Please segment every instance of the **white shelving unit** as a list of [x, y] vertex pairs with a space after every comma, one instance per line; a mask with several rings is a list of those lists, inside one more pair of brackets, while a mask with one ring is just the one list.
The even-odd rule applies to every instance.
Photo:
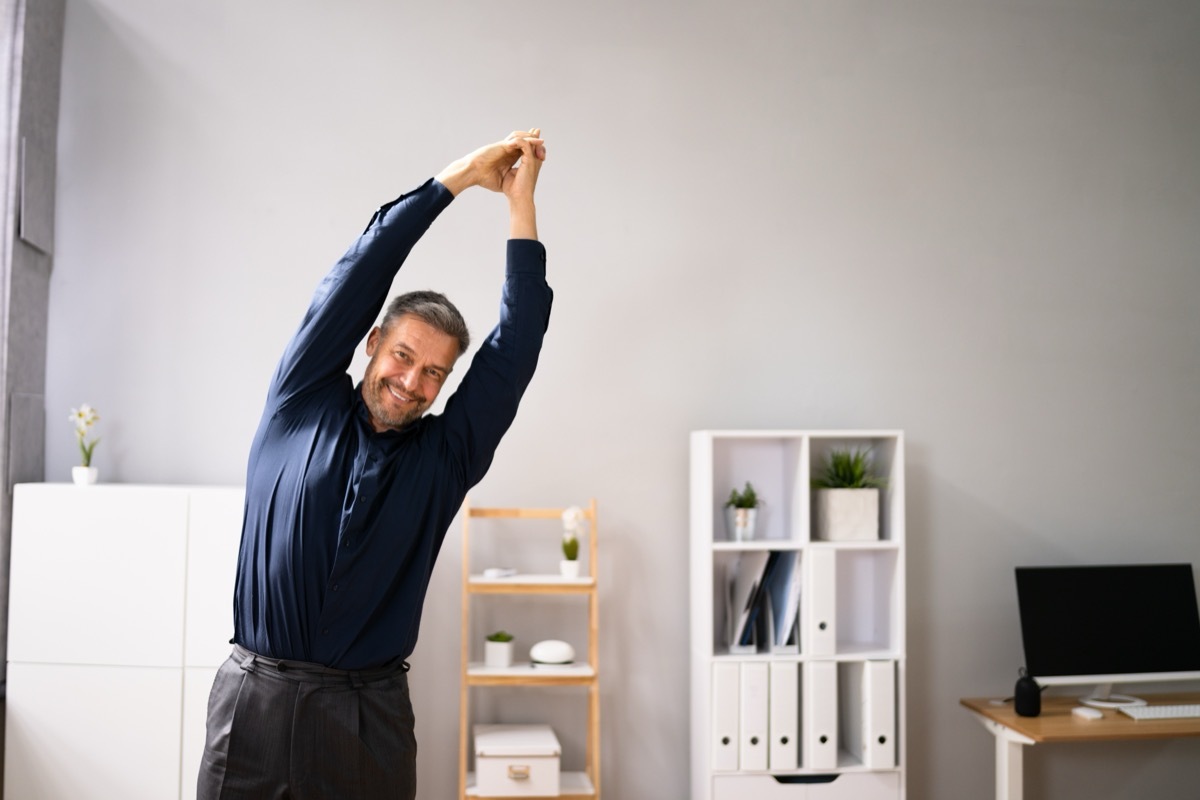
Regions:
[[[902, 431], [781, 431], [696, 431], [691, 435], [691, 796], [695, 800], [902, 800], [905, 796], [905, 569], [904, 444]], [[751, 653], [730, 653], [727, 630], [732, 615], [728, 587], [740, 566], [765, 553], [796, 559], [794, 577], [800, 581], [798, 652], [779, 652], [764, 644]], [[872, 472], [887, 481], [880, 493], [880, 535], [878, 541], [830, 542], [815, 540], [812, 529], [811, 479], [820, 474], [832, 450], [867, 448], [872, 454]], [[727, 539], [723, 508], [731, 489], [752, 483], [761, 501], [756, 539], [742, 542]]]

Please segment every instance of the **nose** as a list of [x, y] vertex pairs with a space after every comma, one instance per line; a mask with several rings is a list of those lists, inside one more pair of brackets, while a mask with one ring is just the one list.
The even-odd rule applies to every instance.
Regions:
[[415, 390], [419, 383], [419, 373], [416, 366], [412, 366], [405, 370], [399, 374], [400, 381], [406, 392], [411, 392]]

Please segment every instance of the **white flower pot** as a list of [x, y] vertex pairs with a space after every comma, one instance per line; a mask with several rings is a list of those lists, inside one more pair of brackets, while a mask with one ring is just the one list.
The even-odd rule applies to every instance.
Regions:
[[97, 483], [98, 479], [98, 467], [73, 466], [72, 471], [72, 476], [73, 482], [77, 485], [91, 485]]
[[745, 508], [725, 507], [727, 533], [729, 540], [738, 542], [749, 541], [755, 539], [755, 534], [757, 515], [757, 508]]
[[560, 572], [563, 578], [578, 578], [580, 574], [580, 562], [577, 560], [560, 560]]
[[814, 491], [814, 539], [827, 541], [866, 541], [879, 539], [879, 490], [875, 488], [861, 489], [818, 489]]
[[505, 642], [485, 641], [485, 666], [491, 668], [505, 668], [512, 666], [513, 654], [513, 642], [509, 641]]

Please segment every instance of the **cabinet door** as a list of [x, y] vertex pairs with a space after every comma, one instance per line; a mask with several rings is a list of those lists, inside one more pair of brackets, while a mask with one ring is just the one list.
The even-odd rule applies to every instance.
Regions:
[[194, 489], [191, 494], [188, 523], [187, 593], [185, 635], [185, 666], [218, 668], [231, 653], [230, 639], [233, 634], [233, 598], [237, 559], [244, 508], [244, 490], [229, 488]]
[[58, 800], [81, 797], [90, 800], [161, 800], [178, 797], [180, 776], [181, 671], [177, 668], [163, 668], [8, 663], [4, 797], [25, 800]]
[[113, 485], [84, 487], [56, 484], [23, 484], [16, 487], [13, 512], [8, 659], [19, 662], [181, 667], [183, 644], [185, 556], [188, 499], [186, 490]]

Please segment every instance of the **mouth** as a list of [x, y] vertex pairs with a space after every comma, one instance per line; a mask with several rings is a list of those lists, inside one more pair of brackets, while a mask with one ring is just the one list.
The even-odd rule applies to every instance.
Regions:
[[398, 390], [390, 384], [385, 384], [387, 390], [393, 399], [402, 404], [414, 403], [418, 400]]

